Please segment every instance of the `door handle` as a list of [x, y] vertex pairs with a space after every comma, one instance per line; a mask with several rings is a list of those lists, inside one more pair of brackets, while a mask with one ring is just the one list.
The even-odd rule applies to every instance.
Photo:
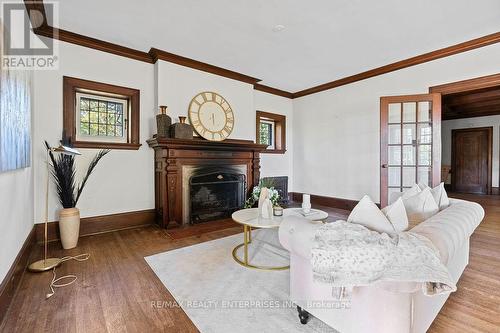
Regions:
[[388, 168], [388, 165], [386, 164], [382, 164], [381, 167], [384, 168]]

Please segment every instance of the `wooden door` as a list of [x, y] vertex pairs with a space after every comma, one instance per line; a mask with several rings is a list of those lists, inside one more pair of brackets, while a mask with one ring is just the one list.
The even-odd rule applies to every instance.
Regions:
[[430, 186], [436, 186], [440, 183], [441, 153], [441, 95], [437, 93], [427, 94], [381, 97], [380, 122], [381, 140], [380, 145], [381, 153], [380, 177], [381, 183], [380, 200], [382, 208], [386, 206], [395, 192], [401, 192], [417, 183], [424, 183]]
[[493, 127], [485, 127], [479, 128], [458, 129], [452, 131], [452, 190], [458, 192], [484, 194], [491, 194], [491, 170], [492, 148], [492, 137]]

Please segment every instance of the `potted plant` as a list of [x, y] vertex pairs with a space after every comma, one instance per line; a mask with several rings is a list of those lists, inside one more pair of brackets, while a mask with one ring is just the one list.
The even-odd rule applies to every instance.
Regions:
[[76, 206], [89, 177], [94, 170], [98, 163], [110, 150], [100, 150], [92, 160], [87, 169], [87, 171], [81, 183], [77, 184], [75, 178], [76, 174], [75, 155], [69, 155], [61, 154], [54, 156], [51, 148], [47, 142], [45, 142], [47, 148], [52, 162], [52, 167], [51, 171], [55, 182], [58, 198], [63, 208], [59, 212], [59, 228], [62, 245], [64, 249], [70, 249], [76, 247], [78, 242], [80, 221], [80, 211]]

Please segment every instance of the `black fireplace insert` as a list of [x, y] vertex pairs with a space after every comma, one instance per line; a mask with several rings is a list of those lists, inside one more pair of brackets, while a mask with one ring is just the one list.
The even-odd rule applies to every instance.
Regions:
[[239, 171], [227, 169], [212, 170], [208, 169], [200, 170], [191, 177], [189, 181], [190, 205], [190, 223], [193, 224], [230, 217], [233, 212], [243, 207], [245, 200], [246, 176]]

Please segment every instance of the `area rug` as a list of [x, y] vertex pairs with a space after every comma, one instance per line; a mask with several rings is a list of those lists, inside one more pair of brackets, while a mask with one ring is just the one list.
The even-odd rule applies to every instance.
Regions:
[[[181, 306], [186, 313], [199, 330], [204, 333], [247, 332], [336, 332], [313, 316], [307, 325], [300, 324], [296, 308], [289, 300], [289, 270], [281, 271], [265, 271], [246, 268], [236, 263], [231, 254], [233, 248], [242, 242], [244, 234], [239, 234], [150, 256], [145, 258], [149, 265], [176, 300], [176, 304], [162, 304], [162, 300], [158, 300], [158, 306]], [[249, 258], [251, 263], [261, 265], [287, 265], [289, 261], [288, 253], [277, 244], [277, 230], [258, 230], [253, 233], [253, 241], [249, 249]], [[243, 256], [242, 249], [239, 254]]]

